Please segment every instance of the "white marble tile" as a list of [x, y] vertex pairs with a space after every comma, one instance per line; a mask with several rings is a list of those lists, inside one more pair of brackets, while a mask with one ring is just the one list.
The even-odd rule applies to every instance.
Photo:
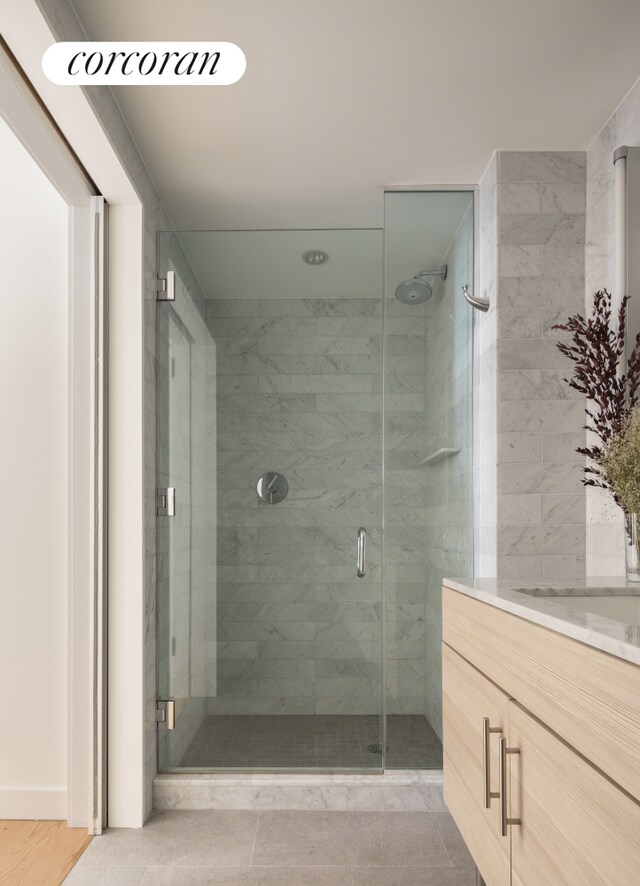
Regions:
[[572, 277], [563, 276], [559, 277], [539, 277], [501, 278], [499, 282], [499, 300], [501, 306], [510, 307], [531, 307], [538, 306], [550, 308], [554, 307], [563, 308], [568, 304], [578, 304], [584, 299], [584, 277], [582, 271]]
[[584, 494], [544, 494], [542, 498], [542, 522], [547, 524], [566, 525], [573, 523], [585, 524], [586, 520], [586, 500]]
[[567, 370], [567, 358], [558, 350], [556, 342], [550, 339], [538, 339], [510, 340], [506, 339], [498, 342], [499, 370], [526, 369], [537, 369], [541, 368]]
[[564, 554], [560, 555], [551, 555], [542, 557], [543, 575], [543, 579], [548, 580], [560, 580], [571, 581], [575, 579], [579, 579], [585, 575], [586, 569], [586, 556], [583, 554]]
[[539, 151], [504, 151], [499, 153], [499, 161], [498, 174], [500, 183], [523, 182], [584, 182], [586, 174], [586, 153], [581, 151], [572, 152], [566, 151], [561, 152]]
[[[540, 184], [501, 184], [498, 189], [499, 197], [499, 212], [502, 214], [536, 213], [541, 211]], [[544, 211], [556, 211], [547, 209]]]
[[537, 245], [500, 245], [499, 250], [499, 277], [530, 277], [542, 275], [541, 247]]
[[563, 400], [567, 399], [582, 400], [583, 395], [571, 388], [565, 380], [567, 372], [561, 369], [555, 370], [501, 370], [498, 375], [498, 398], [505, 401], [516, 400]]
[[533, 307], [510, 308], [504, 307], [499, 310], [499, 335], [501, 339], [541, 338], [543, 330], [542, 325], [542, 309]]
[[[572, 431], [581, 428], [584, 422], [584, 403], [578, 400], [544, 400], [516, 401], [503, 401], [498, 404], [498, 416], [499, 428], [504, 432], [551, 432], [542, 439], [547, 441], [548, 452], [546, 458], [543, 451], [543, 461], [553, 461], [553, 455], [557, 452], [563, 455], [562, 461], [567, 460], [566, 446], [567, 442], [564, 436], [560, 436], [561, 432]], [[577, 461], [579, 456], [568, 460]], [[583, 433], [579, 440], [583, 440]]]
[[525, 245], [544, 244], [563, 245], [584, 244], [585, 234], [585, 214], [542, 213], [536, 214], [504, 215], [500, 217], [499, 232], [499, 242], [501, 246], [521, 244]]
[[442, 796], [442, 777], [439, 773], [400, 770], [379, 775], [252, 775], [157, 776], [154, 783], [154, 804], [156, 809], [236, 809], [347, 810], [372, 811], [382, 810], [413, 811], [438, 811], [444, 808]]
[[586, 188], [585, 183], [581, 182], [544, 182], [540, 184], [540, 208], [543, 213], [585, 214], [586, 210]]
[[582, 488], [581, 482], [583, 473], [579, 464], [503, 464], [498, 466], [498, 494], [528, 493], [566, 493], [577, 494]]
[[549, 244], [540, 246], [541, 270], [542, 275], [546, 277], [568, 276], [573, 277], [583, 275], [585, 265], [584, 246], [568, 245], [553, 245]]
[[502, 526], [511, 526], [521, 524], [540, 524], [542, 519], [542, 496], [535, 494], [516, 494], [514, 495], [499, 495], [498, 500], [498, 520]]
[[519, 432], [515, 433], [498, 433], [498, 457], [501, 464], [514, 463], [541, 463], [542, 449], [542, 439], [540, 433], [530, 432]]
[[582, 463], [585, 458], [576, 452], [577, 447], [585, 447], [585, 430], [576, 430], [563, 433], [563, 427], [581, 428], [584, 420], [583, 405], [582, 401], [574, 401], [580, 408], [571, 414], [568, 411], [566, 423], [558, 422], [557, 427], [558, 433], [543, 433], [543, 453], [542, 458], [543, 462], [549, 462], [558, 463], [562, 462], [577, 463]]
[[527, 556], [505, 555], [498, 555], [496, 573], [500, 580], [516, 579], [520, 582], [528, 580], [542, 579], [542, 557], [531, 555]]
[[[498, 555], [527, 556], [548, 556], [552, 555], [565, 556], [584, 553], [584, 543], [585, 534], [583, 525], [567, 525], [557, 526], [547, 524], [543, 525], [504, 525], [498, 529]], [[507, 496], [500, 496], [500, 501], [504, 500]]]

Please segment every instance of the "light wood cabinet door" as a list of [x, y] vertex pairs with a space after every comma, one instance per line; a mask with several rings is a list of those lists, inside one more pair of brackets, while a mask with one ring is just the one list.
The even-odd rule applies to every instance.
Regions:
[[[484, 785], [483, 718], [489, 718], [491, 728], [500, 728], [504, 737], [508, 735], [509, 698], [449, 646], [443, 645], [443, 700], [444, 798], [487, 886], [510, 886], [510, 837], [500, 837], [499, 801], [493, 797], [490, 810], [484, 807]], [[501, 735], [493, 732], [489, 737], [489, 775], [491, 792], [497, 793], [499, 772], [498, 741]]]
[[510, 704], [509, 745], [521, 751], [508, 757], [511, 776], [510, 818], [521, 818], [521, 825], [510, 826], [512, 851], [513, 886], [531, 886], [538, 883], [547, 886], [638, 886], [640, 882], [640, 806], [567, 745], [515, 703]]

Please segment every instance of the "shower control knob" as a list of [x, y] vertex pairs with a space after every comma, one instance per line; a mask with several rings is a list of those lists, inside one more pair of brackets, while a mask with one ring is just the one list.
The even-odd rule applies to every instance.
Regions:
[[257, 486], [257, 491], [259, 499], [268, 504], [276, 504], [284, 500], [288, 493], [289, 487], [288, 482], [284, 475], [280, 472], [272, 471], [267, 471], [260, 476]]

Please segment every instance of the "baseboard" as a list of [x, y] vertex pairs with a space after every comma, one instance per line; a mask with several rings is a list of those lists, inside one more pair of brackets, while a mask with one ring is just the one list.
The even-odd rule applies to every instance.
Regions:
[[22, 787], [18, 786], [0, 787], [0, 819], [22, 819], [67, 820], [67, 788], [54, 787], [50, 788], [36, 787]]

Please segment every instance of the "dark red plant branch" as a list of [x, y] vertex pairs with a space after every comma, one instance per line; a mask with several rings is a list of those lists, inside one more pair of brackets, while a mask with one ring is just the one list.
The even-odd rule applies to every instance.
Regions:
[[572, 388], [584, 395], [590, 402], [586, 408], [587, 422], [584, 428], [596, 434], [601, 443], [588, 447], [578, 447], [577, 452], [588, 457], [590, 461], [585, 468], [584, 485], [600, 487], [612, 491], [597, 464], [611, 436], [622, 429], [631, 411], [638, 403], [638, 392], [640, 384], [640, 331], [636, 336], [634, 349], [628, 359], [625, 372], [625, 347], [628, 295], [623, 298], [617, 317], [617, 328], [612, 325], [611, 294], [605, 289], [595, 293], [592, 316], [586, 320], [579, 314], [569, 317], [565, 324], [556, 324], [551, 328], [571, 333], [571, 340], [557, 343], [560, 351], [575, 364], [572, 379], [564, 379]]

